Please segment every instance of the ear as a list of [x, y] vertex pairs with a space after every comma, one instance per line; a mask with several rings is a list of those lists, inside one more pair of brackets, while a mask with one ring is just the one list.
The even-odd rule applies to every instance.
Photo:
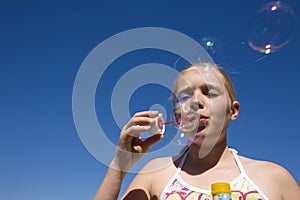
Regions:
[[238, 101], [234, 101], [232, 102], [231, 111], [230, 110], [231, 114], [230, 119], [232, 120], [236, 120], [238, 116], [240, 108], [240, 103]]

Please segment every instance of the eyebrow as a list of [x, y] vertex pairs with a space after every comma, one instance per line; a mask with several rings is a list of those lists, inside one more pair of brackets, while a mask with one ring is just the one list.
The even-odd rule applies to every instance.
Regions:
[[[216, 85], [208, 83], [208, 84], [206, 83], [199, 86], [199, 88], [204, 89], [202, 88], [214, 89], [219, 90], [217, 91], [222, 91], [222, 89], [221, 89]], [[194, 89], [188, 86], [185, 86], [185, 87], [177, 91], [177, 95], [179, 93], [187, 92], [192, 90], [193, 91]]]
[[182, 87], [179, 91], [178, 89], [176, 93], [178, 94], [179, 93], [187, 92], [193, 90], [191, 87], [187, 86], [183, 88]]

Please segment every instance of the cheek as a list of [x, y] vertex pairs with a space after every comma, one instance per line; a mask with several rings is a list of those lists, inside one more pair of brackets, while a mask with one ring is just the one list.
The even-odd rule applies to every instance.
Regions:
[[224, 115], [228, 114], [228, 112], [230, 109], [230, 107], [227, 100], [223, 98], [221, 98], [215, 101], [211, 101], [210, 105], [212, 114], [217, 115]]
[[211, 120], [209, 126], [208, 134], [213, 135], [216, 137], [220, 136], [229, 120], [228, 115], [229, 117], [228, 112], [229, 108], [228, 104], [225, 99], [222, 99], [222, 100], [211, 103]]
[[221, 98], [217, 101], [211, 102], [210, 112], [212, 121], [218, 126], [221, 126], [225, 124], [230, 115], [230, 111], [231, 111], [229, 103], [226, 98]]

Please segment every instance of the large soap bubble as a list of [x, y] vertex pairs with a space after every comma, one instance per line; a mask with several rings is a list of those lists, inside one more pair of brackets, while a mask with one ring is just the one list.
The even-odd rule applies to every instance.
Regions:
[[198, 105], [191, 101], [187, 100], [185, 100], [177, 101], [173, 99], [178, 99], [174, 96], [172, 96], [167, 102], [165, 106], [166, 111], [170, 113], [169, 114], [165, 119], [166, 120], [165, 125], [167, 125], [165, 134], [167, 139], [172, 143], [177, 146], [185, 146], [190, 144], [192, 140], [191, 139], [193, 138], [187, 138], [184, 133], [187, 133], [196, 132], [199, 125], [200, 115], [197, 111], [199, 109]]
[[250, 30], [250, 34], [248, 43], [252, 49], [267, 54], [276, 51], [284, 46], [289, 43], [295, 31], [296, 27], [296, 18], [293, 10], [290, 6], [285, 3], [277, 1], [279, 2], [274, 2], [266, 4], [260, 8], [254, 17], [251, 24]]

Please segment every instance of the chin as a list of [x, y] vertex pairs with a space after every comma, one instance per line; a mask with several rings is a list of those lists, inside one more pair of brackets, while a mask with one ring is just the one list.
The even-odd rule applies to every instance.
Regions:
[[195, 136], [192, 141], [192, 143], [197, 144], [202, 144], [205, 137], [204, 135], [195, 135]]

